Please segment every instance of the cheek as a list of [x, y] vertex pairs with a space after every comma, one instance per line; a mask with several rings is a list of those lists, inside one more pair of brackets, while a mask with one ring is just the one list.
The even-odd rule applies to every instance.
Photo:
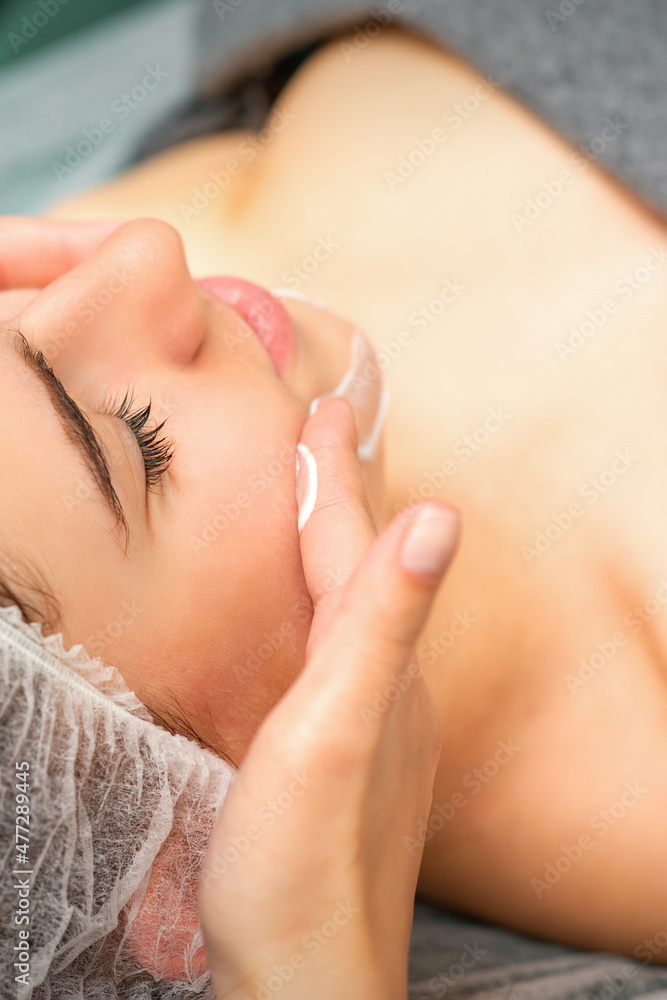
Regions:
[[244, 713], [255, 729], [266, 713], [284, 693], [303, 668], [306, 644], [312, 617], [312, 604], [305, 582], [298, 552], [288, 555], [269, 550], [265, 547], [254, 574], [240, 581], [237, 592], [235, 640], [225, 667], [230, 686], [235, 689], [235, 697], [241, 699]]
[[[215, 737], [229, 747], [234, 761], [241, 762], [262, 721], [284, 694], [303, 668], [312, 614], [312, 604], [303, 575], [296, 531], [296, 544], [290, 548], [258, 530], [243, 548], [243, 557], [229, 560], [216, 589], [208, 588], [208, 600], [198, 607], [198, 621], [209, 625], [217, 620], [218, 630], [205, 643], [205, 629], [196, 638], [201, 653], [190, 675], [190, 691], [200, 702], [200, 717], [213, 723]], [[211, 599], [216, 593], [226, 595], [221, 599]]]
[[196, 559], [178, 558], [174, 564], [162, 564], [158, 577], [146, 590], [150, 593], [145, 642], [135, 641], [128, 661], [132, 676], [125, 680], [152, 707], [167, 714], [176, 704], [182, 708], [197, 733], [211, 744], [227, 746], [236, 764], [242, 760], [260, 724], [303, 669], [313, 606], [304, 580], [295, 515], [278, 530], [274, 520], [235, 522], [235, 532], [229, 530]]
[[196, 617], [190, 624], [190, 632], [201, 647], [202, 641], [208, 647], [196, 666], [198, 695], [214, 719], [217, 735], [237, 753], [243, 753], [262, 721], [302, 670], [312, 615], [312, 605], [303, 573], [292, 475], [288, 484], [278, 482], [253, 497], [253, 503], [236, 511], [228, 510], [225, 516], [234, 518], [211, 544], [189, 589], [199, 595], [193, 605]]
[[178, 416], [170, 430], [178, 444], [174, 468], [179, 484], [178, 519], [210, 543], [213, 535], [244, 528], [248, 522], [258, 523], [278, 518], [292, 506], [295, 512], [295, 461], [296, 447], [306, 416], [303, 406], [280, 385], [240, 367], [229, 371], [224, 383], [200, 385], [194, 398], [188, 402], [188, 412]]
[[[240, 378], [217, 388], [216, 401], [199, 396], [204, 418], [182, 438], [189, 446], [181, 464], [181, 486], [176, 529], [164, 541], [160, 590], [169, 589], [169, 630], [188, 665], [177, 678], [202, 730], [210, 727], [240, 760], [261, 722], [303, 668], [313, 606], [304, 580], [298, 531], [295, 486], [295, 450], [305, 417], [302, 406], [273, 384], [260, 386]], [[165, 588], [165, 579], [177, 570], [178, 586]]]
[[232, 682], [245, 688], [259, 684], [281, 694], [302, 666], [302, 662], [287, 664], [298, 655], [302, 657], [312, 614], [312, 604], [304, 578], [296, 520], [296, 509], [290, 504], [289, 517], [282, 516], [274, 507], [262, 518], [258, 511], [243, 531], [240, 526], [234, 542], [234, 554], [223, 569], [226, 590], [231, 591], [230, 603], [234, 621], [234, 649], [228, 648], [232, 657], [227, 664]]

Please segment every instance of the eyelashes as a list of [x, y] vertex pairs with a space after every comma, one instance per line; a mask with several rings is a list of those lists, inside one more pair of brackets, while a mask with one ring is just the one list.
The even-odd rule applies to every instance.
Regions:
[[106, 403], [100, 412], [121, 419], [128, 426], [134, 435], [141, 452], [144, 464], [147, 489], [151, 489], [158, 485], [170, 466], [173, 457], [172, 442], [160, 433], [166, 421], [162, 421], [158, 426], [148, 429], [146, 426], [150, 416], [151, 401], [144, 407], [134, 407], [134, 393], [128, 389], [120, 403], [116, 401]]

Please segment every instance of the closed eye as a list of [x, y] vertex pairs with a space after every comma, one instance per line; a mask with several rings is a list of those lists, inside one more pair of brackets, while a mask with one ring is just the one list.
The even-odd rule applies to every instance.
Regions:
[[173, 458], [173, 442], [159, 433], [167, 420], [152, 428], [147, 427], [151, 410], [151, 401], [145, 407], [134, 407], [134, 393], [129, 389], [120, 402], [108, 402], [103, 405], [102, 413], [122, 420], [133, 433], [141, 452], [145, 470], [147, 490], [154, 489], [161, 481], [168, 470]]

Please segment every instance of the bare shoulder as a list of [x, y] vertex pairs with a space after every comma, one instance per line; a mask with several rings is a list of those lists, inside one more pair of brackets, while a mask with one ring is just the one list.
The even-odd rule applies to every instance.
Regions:
[[319, 50], [317, 56], [330, 61], [341, 60], [348, 66], [391, 61], [395, 67], [398, 60], [406, 65], [419, 63], [420, 67], [436, 71], [454, 65], [474, 75], [474, 70], [452, 51], [429, 37], [400, 25], [388, 7], [383, 10], [371, 11], [366, 19], [361, 19], [352, 29], [345, 32]]
[[284, 94], [288, 101], [300, 101], [304, 98], [331, 101], [338, 106], [353, 97], [364, 105], [369, 102], [391, 102], [399, 114], [409, 106], [415, 111], [436, 101], [467, 93], [474, 84], [484, 79], [474, 68], [455, 53], [426, 37], [398, 26], [387, 9], [360, 21], [354, 28], [341, 34], [319, 48], [290, 81]]
[[[446, 723], [430, 821], [424, 831], [426, 843], [419, 888], [425, 897], [518, 929], [580, 947], [620, 952], [667, 965], [667, 869], [662, 832], [667, 816], [667, 673], [664, 653], [667, 624], [667, 574], [657, 573], [636, 586], [619, 572], [618, 587], [591, 574], [583, 587], [575, 582], [580, 558], [571, 577], [560, 574], [561, 587], [541, 594], [542, 602], [525, 595], [521, 605], [525, 621], [492, 636], [502, 651], [475, 649], [473, 638], [493, 616], [495, 609], [467, 603], [467, 617], [448, 616], [448, 627], [434, 637], [449, 648], [451, 662], [442, 667], [451, 673], [437, 696]], [[464, 664], [456, 653], [465, 646], [476, 659]], [[507, 606], [499, 593], [497, 614], [501, 619]], [[570, 603], [563, 595], [569, 586], [573, 591]], [[581, 602], [579, 618], [572, 610]]]
[[231, 131], [223, 133], [205, 136], [184, 142], [144, 161], [122, 174], [97, 187], [84, 191], [53, 205], [46, 214], [49, 218], [70, 220], [127, 216], [149, 216], [160, 218], [178, 227], [183, 223], [178, 211], [179, 201], [187, 201], [196, 186], [211, 180], [207, 173], [223, 170], [227, 160], [238, 154], [239, 146], [252, 134], [244, 131]]

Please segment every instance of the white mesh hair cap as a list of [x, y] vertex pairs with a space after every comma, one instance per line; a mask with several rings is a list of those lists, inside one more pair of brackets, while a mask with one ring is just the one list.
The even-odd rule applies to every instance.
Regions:
[[0, 894], [0, 995], [3, 1000], [139, 1000], [213, 998], [197, 913], [196, 887], [208, 839], [235, 772], [229, 764], [185, 737], [171, 734], [154, 724], [146, 708], [129, 690], [116, 669], [89, 657], [81, 645], [65, 650], [60, 636], [42, 636], [41, 626], [23, 623], [18, 607], [0, 608], [0, 847], [2, 867]]

